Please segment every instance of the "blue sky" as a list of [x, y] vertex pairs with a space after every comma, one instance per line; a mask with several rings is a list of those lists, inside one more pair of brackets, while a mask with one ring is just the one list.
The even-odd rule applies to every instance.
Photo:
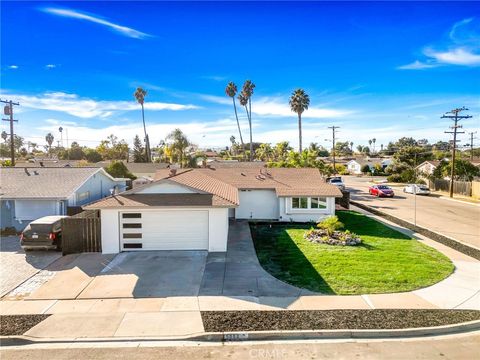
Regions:
[[[226, 146], [231, 135], [238, 137], [231, 101], [224, 93], [226, 82], [235, 81], [240, 89], [244, 79], [251, 79], [256, 85], [252, 105], [255, 141], [276, 143], [285, 139], [297, 147], [297, 119], [288, 107], [288, 97], [295, 88], [304, 88], [311, 96], [311, 108], [304, 113], [304, 144], [314, 141], [328, 147], [329, 125], [340, 126], [339, 140], [365, 144], [375, 136], [379, 145], [406, 135], [433, 141], [450, 139], [444, 132], [451, 123], [439, 118], [443, 113], [455, 107], [467, 106], [474, 118], [462, 122], [466, 131], [479, 131], [480, 97], [480, 10], [476, 2], [335, 3], [319, 2], [294, 3], [220, 2], [211, 3], [111, 2], [3, 2], [1, 6], [1, 97], [19, 101], [17, 134], [43, 145], [45, 134], [50, 131], [59, 140], [58, 126], [67, 127], [70, 140], [76, 140], [82, 145], [95, 146], [111, 132], [131, 143], [135, 134], [141, 135], [141, 117], [132, 95], [138, 85], [147, 89], [146, 120], [152, 143], [156, 144], [176, 127], [183, 129], [191, 140], [201, 146]], [[247, 138], [248, 127], [244, 113], [240, 110], [243, 133]]]

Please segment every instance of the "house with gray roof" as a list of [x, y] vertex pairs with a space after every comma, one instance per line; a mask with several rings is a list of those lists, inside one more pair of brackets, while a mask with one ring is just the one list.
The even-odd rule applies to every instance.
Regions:
[[0, 225], [2, 229], [12, 227], [21, 232], [30, 221], [49, 215], [66, 215], [68, 207], [79, 207], [111, 195], [112, 191], [116, 193], [126, 190], [126, 179], [117, 179], [112, 177], [102, 168], [78, 167], [5, 167], [0, 169], [0, 198], [1, 210]]

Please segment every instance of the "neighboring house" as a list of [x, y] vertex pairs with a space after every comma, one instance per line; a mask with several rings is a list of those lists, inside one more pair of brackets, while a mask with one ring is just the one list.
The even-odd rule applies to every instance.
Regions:
[[193, 250], [226, 251], [229, 222], [228, 218], [283, 221], [317, 221], [335, 213], [335, 197], [343, 196], [338, 188], [325, 182], [316, 168], [275, 168], [269, 169], [258, 167], [256, 168], [243, 168], [167, 169], [158, 171], [154, 182], [96, 202], [88, 205], [84, 209], [99, 209], [101, 213], [102, 235], [102, 248], [104, 253], [115, 253], [132, 250]]
[[376, 158], [364, 158], [360, 159], [355, 159], [348, 161], [346, 165], [348, 170], [350, 174], [362, 174], [362, 168], [367, 164], [372, 172], [377, 165], [379, 165], [384, 169], [392, 163], [391, 159], [387, 158], [388, 159]]
[[13, 168], [5, 167], [0, 169], [1, 184], [0, 189], [1, 217], [0, 228], [12, 227], [20, 231], [31, 221], [47, 215], [67, 215], [67, 207], [77, 207], [102, 198], [111, 195], [111, 190], [119, 192], [124, 191], [126, 187], [126, 180], [113, 178], [101, 168], [74, 167], [70, 168], [59, 167], [51, 168], [42, 167], [26, 168]]
[[[130, 172], [138, 178], [143, 178], [141, 177], [149, 178], [153, 178], [157, 170], [162, 169], [169, 167], [169, 163], [139, 163], [122, 161]], [[114, 161], [108, 160], [104, 161], [100, 161], [92, 165], [98, 167], [102, 167], [106, 168]]]
[[432, 175], [433, 173], [440, 163], [440, 161], [438, 160], [427, 160], [429, 161], [425, 161], [416, 167], [417, 172], [421, 175], [428, 176]]

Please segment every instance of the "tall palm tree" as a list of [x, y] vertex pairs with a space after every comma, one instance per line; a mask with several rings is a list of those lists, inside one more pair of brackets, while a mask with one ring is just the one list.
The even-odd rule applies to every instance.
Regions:
[[141, 105], [142, 113], [143, 128], [144, 128], [145, 141], [146, 147], [145, 145], [146, 158], [147, 162], [151, 162], [151, 155], [149, 139], [146, 129], [144, 114], [144, 105], [145, 97], [147, 93], [147, 91], [140, 87], [138, 87], [135, 92], [134, 96], [137, 102]]
[[243, 152], [245, 155], [245, 148], [242, 135], [236, 107], [235, 98], [235, 96], [237, 92], [237, 87], [234, 82], [229, 82], [225, 90], [226, 95], [232, 98], [233, 105], [239, 133], [241, 145], [242, 145]]
[[250, 161], [253, 161], [253, 151], [252, 128], [251, 105], [251, 97], [254, 91], [255, 85], [251, 80], [245, 80], [242, 90], [238, 97], [240, 104], [245, 108], [247, 116], [249, 122], [250, 148]]
[[302, 153], [302, 135], [301, 120], [301, 116], [304, 111], [308, 109], [310, 101], [308, 94], [302, 89], [296, 89], [292, 94], [289, 101], [290, 107], [293, 112], [297, 113], [298, 117], [299, 135], [299, 153]]
[[368, 140], [369, 145], [369, 149], [370, 149], [372, 144], [372, 140], [370, 140], [372, 139]]
[[350, 143], [350, 148], [353, 154], [353, 144], [355, 143], [351, 142]]
[[373, 151], [375, 154], [375, 148], [376, 138], [374, 138], [372, 139], [373, 147]]
[[49, 133], [45, 136], [45, 139], [48, 145], [48, 150], [49, 156], [51, 153], [51, 147], [54, 140], [54, 138], [53, 134]]

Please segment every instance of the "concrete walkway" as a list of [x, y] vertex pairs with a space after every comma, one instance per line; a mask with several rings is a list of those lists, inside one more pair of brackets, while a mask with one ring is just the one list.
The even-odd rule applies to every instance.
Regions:
[[28, 331], [26, 335], [42, 338], [66, 338], [70, 339], [96, 337], [144, 337], [187, 336], [204, 332], [200, 311], [252, 310], [308, 310], [405, 308], [414, 309], [436, 308], [457, 309], [480, 309], [480, 262], [443, 245], [417, 235], [377, 217], [366, 214], [407, 234], [415, 236], [421, 241], [448, 256], [455, 263], [456, 270], [450, 277], [430, 287], [405, 293], [361, 295], [355, 296], [335, 296], [310, 293], [284, 283], [274, 278], [263, 270], [258, 262], [247, 222], [237, 222], [231, 225], [228, 254], [209, 254], [198, 296], [171, 296], [151, 298], [115, 298], [63, 299], [7, 301], [0, 301], [0, 315], [23, 314], [53, 314], [48, 319]]

